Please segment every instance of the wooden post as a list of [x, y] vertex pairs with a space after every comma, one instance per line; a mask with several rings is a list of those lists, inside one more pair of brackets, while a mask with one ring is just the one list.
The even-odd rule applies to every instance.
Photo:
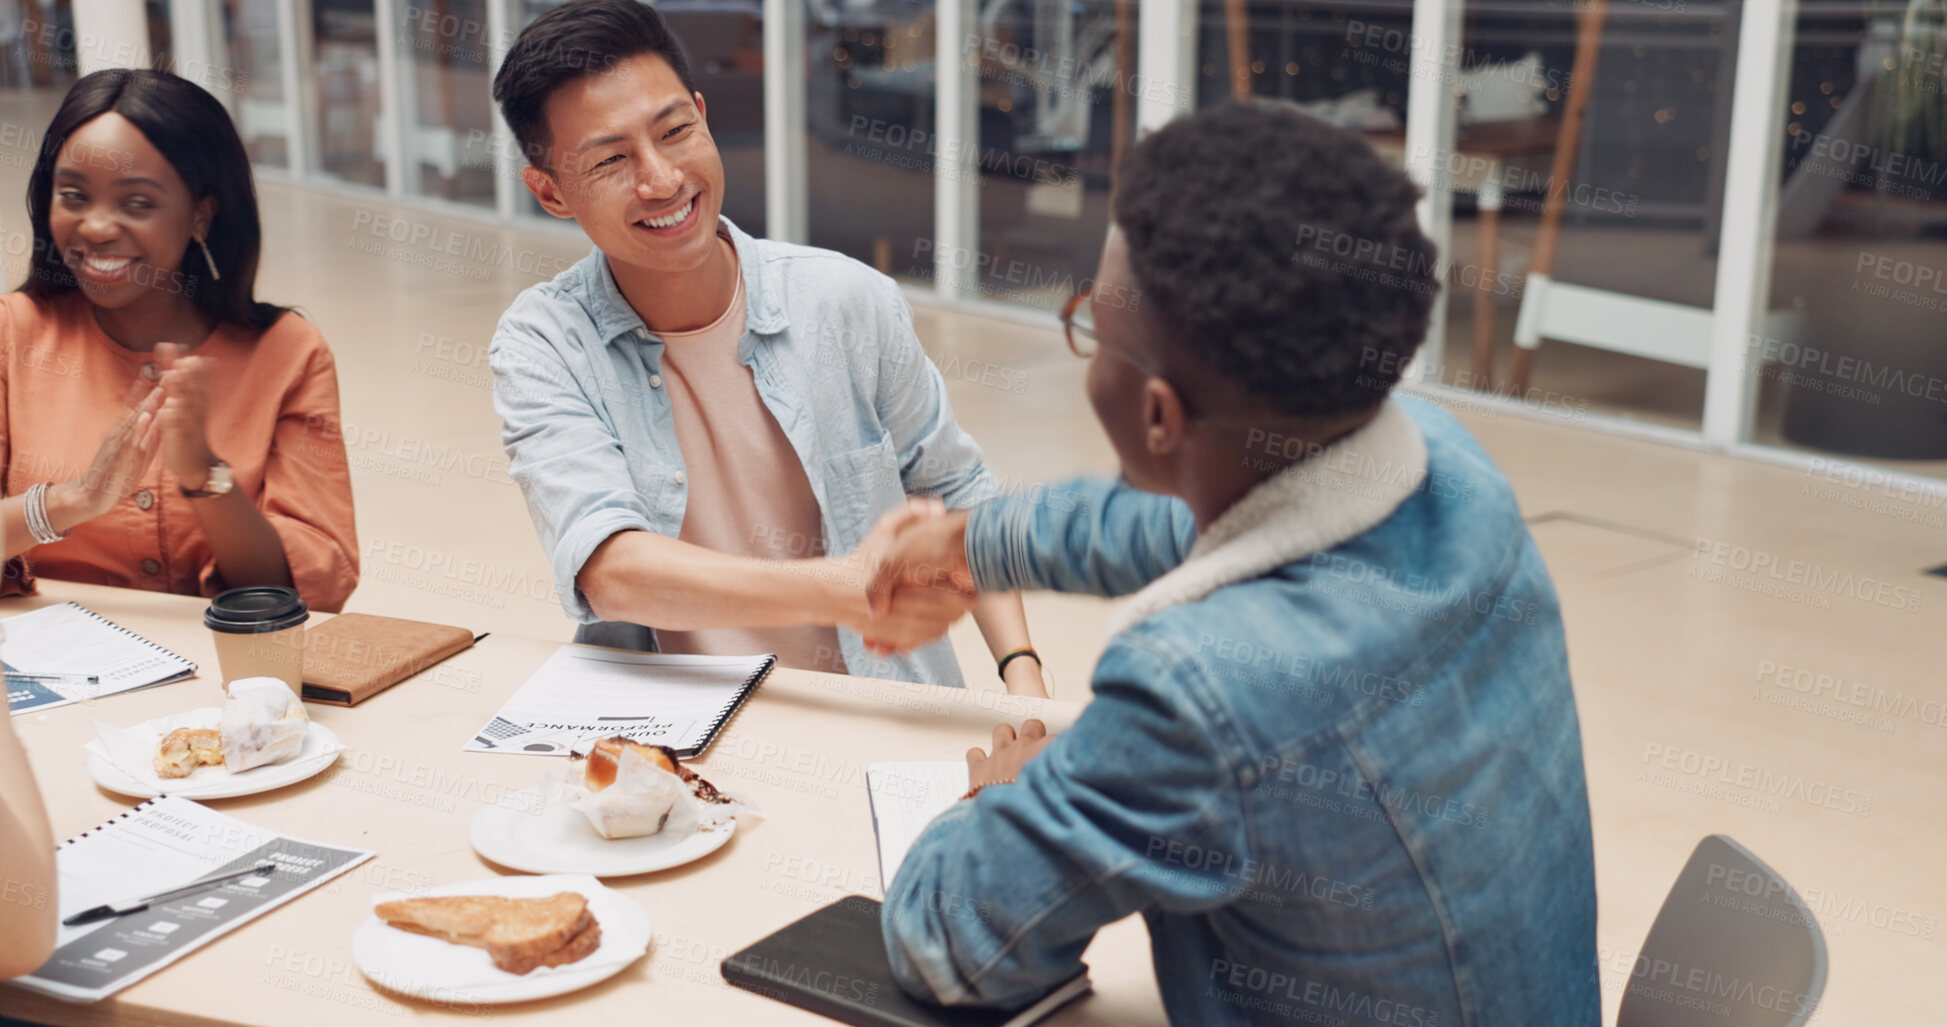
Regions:
[[1249, 48], [1248, 15], [1247, 0], [1225, 0], [1225, 13], [1233, 98], [1239, 101], [1249, 101], [1253, 95]]
[[1128, 84], [1136, 66], [1133, 9], [1138, 0], [1117, 0], [1114, 4], [1116, 33], [1114, 90], [1112, 105], [1112, 140], [1110, 173], [1111, 189], [1128, 145], [1132, 121], [1130, 110], [1131, 99]]
[[[1572, 68], [1572, 79], [1565, 104], [1529, 274], [1551, 275], [1569, 181], [1574, 171], [1577, 151], [1596, 70], [1608, 0], [1590, 0], [1577, 31], [1577, 49]], [[1510, 371], [1510, 384], [1518, 392], [1526, 392], [1531, 375], [1536, 350], [1517, 346]]]
[[1478, 278], [1473, 313], [1473, 387], [1477, 389], [1491, 389], [1493, 380], [1493, 359], [1495, 287], [1499, 277], [1498, 235], [1501, 207], [1499, 182], [1491, 179], [1477, 194], [1476, 274]]

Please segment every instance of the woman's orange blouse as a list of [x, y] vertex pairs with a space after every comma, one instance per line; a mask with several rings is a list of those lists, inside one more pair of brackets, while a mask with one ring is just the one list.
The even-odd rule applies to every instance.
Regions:
[[[342, 439], [335, 363], [318, 328], [296, 313], [287, 313], [261, 334], [225, 323], [192, 352], [212, 359], [206, 432], [211, 449], [232, 468], [236, 488], [252, 500], [281, 538], [294, 584], [311, 609], [337, 613], [358, 583], [358, 557], [349, 469]], [[39, 302], [15, 291], [0, 297], [0, 487], [11, 497], [37, 483], [75, 480], [88, 471], [105, 436], [121, 416], [130, 380], [158, 376], [154, 354], [125, 350], [99, 329], [87, 299], [76, 291]], [[32, 548], [7, 566], [1, 596], [31, 591], [34, 576], [211, 597], [226, 588], [192, 505], [158, 455], [135, 486], [105, 515], [74, 527], [66, 539]]]

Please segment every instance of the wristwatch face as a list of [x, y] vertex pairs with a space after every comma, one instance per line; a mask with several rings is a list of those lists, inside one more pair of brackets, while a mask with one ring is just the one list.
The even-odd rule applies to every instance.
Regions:
[[234, 480], [230, 467], [224, 462], [219, 460], [209, 468], [207, 481], [204, 487], [200, 489], [181, 488], [182, 495], [192, 498], [202, 498], [226, 495], [234, 488]]

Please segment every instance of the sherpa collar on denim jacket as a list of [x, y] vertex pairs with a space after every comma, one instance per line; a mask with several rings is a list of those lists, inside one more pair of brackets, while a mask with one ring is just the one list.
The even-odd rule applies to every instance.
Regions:
[[1311, 554], [1330, 549], [1383, 523], [1420, 485], [1427, 472], [1427, 448], [1419, 427], [1398, 403], [1388, 399], [1377, 416], [1361, 428], [1253, 488], [1229, 508], [1200, 535], [1186, 560], [1133, 595], [1109, 622], [1108, 637], [1113, 638], [1163, 609], [1201, 599], [1223, 587], [1255, 578]]

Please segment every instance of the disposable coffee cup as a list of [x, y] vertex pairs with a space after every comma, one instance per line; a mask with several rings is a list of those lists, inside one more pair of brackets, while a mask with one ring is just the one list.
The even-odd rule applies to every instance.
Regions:
[[278, 586], [253, 586], [232, 589], [217, 595], [205, 612], [205, 624], [213, 633], [226, 696], [229, 682], [253, 677], [273, 677], [283, 680], [296, 696], [302, 698], [304, 624], [308, 617], [308, 607], [294, 589]]

